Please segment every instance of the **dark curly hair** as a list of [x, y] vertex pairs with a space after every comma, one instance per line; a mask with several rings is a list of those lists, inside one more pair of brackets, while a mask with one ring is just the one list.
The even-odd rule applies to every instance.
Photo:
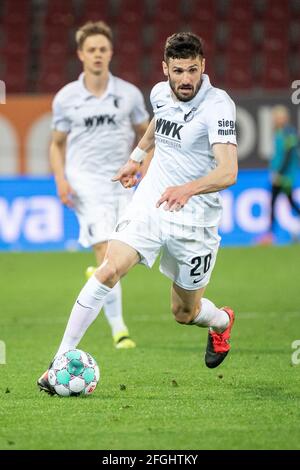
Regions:
[[201, 38], [197, 35], [191, 32], [180, 32], [174, 34], [167, 38], [164, 51], [164, 59], [166, 63], [171, 58], [183, 59], [190, 58], [195, 58], [199, 56], [204, 57], [203, 42]]

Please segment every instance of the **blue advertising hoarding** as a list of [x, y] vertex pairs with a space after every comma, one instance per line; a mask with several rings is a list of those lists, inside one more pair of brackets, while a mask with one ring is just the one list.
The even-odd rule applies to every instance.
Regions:
[[[62, 206], [56, 195], [54, 179], [48, 178], [9, 178], [0, 180], [0, 251], [72, 250], [80, 249], [77, 240], [79, 231], [77, 221], [73, 211]], [[269, 176], [267, 170], [241, 170], [236, 185], [222, 192], [223, 204], [223, 216], [220, 231], [223, 246], [250, 245], [258, 242], [260, 238], [269, 228], [270, 210], [270, 189]], [[276, 242], [281, 243], [287, 243], [296, 236], [300, 234], [300, 219], [293, 213], [285, 196], [281, 195], [278, 199], [276, 206], [277, 223], [276, 230]], [[300, 205], [300, 173], [293, 193], [296, 200]]]

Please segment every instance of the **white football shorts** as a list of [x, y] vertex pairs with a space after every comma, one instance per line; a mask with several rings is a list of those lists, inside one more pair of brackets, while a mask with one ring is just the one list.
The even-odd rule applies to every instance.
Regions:
[[164, 221], [160, 219], [159, 221], [149, 217], [148, 221], [134, 219], [130, 221], [127, 213], [119, 222], [115, 230], [112, 234], [110, 238], [127, 244], [136, 250], [140, 256], [140, 262], [150, 268], [152, 267], [157, 257], [161, 252], [160, 263], [160, 271], [168, 277], [179, 286], [187, 290], [196, 290], [206, 286], [209, 282], [215, 263], [220, 240], [217, 227], [197, 227], [180, 225]]
[[99, 203], [95, 204], [90, 202], [88, 203], [82, 200], [78, 201], [75, 206], [75, 212], [77, 216], [80, 228], [79, 235], [79, 243], [84, 247], [90, 247], [98, 243], [108, 241], [117, 224], [118, 221], [124, 212], [132, 198], [132, 191], [127, 191], [129, 193], [116, 198], [115, 201], [108, 203]]

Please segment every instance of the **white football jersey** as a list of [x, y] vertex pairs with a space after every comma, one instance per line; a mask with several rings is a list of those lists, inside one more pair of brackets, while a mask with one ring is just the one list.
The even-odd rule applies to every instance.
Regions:
[[[143, 205], [147, 205], [151, 212], [164, 191], [171, 186], [178, 186], [197, 179], [207, 174], [217, 166], [212, 150], [212, 145], [216, 143], [229, 143], [236, 144], [235, 122], [236, 118], [235, 105], [226, 92], [211, 85], [208, 76], [204, 74], [201, 86], [195, 97], [190, 102], [175, 101], [172, 96], [169, 82], [161, 82], [154, 86], [150, 97], [155, 117], [155, 152], [147, 174], [140, 184], [135, 194], [132, 206], [139, 207], [139, 219], [143, 218]], [[185, 225], [200, 226], [216, 226], [220, 221], [222, 210], [220, 196], [217, 192], [214, 193], [197, 195], [190, 198], [184, 208], [177, 212], [165, 211], [162, 206], [155, 211], [159, 211], [160, 219]]]
[[99, 99], [87, 90], [84, 84], [84, 74], [82, 73], [79, 79], [63, 87], [56, 95], [53, 101], [53, 115], [52, 128], [59, 131], [68, 133], [66, 153], [66, 175], [68, 180], [80, 199], [93, 197], [94, 202], [108, 203], [126, 191], [119, 183], [114, 183], [110, 180], [126, 162], [132, 149], [135, 135], [132, 127], [148, 120], [148, 115], [142, 94], [137, 87], [121, 79], [109, 74], [109, 82], [105, 93]]

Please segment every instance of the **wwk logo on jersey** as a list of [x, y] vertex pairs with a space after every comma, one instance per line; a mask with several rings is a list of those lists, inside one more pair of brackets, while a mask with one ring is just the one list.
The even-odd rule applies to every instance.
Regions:
[[218, 135], [236, 135], [235, 125], [235, 121], [222, 119], [223, 120], [218, 120]]
[[93, 117], [84, 118], [84, 122], [86, 127], [88, 128], [95, 127], [107, 124], [108, 125], [116, 125], [115, 119], [116, 115], [112, 115], [104, 114], [106, 115], [91, 116]]
[[184, 126], [174, 122], [164, 119], [161, 118], [157, 119], [156, 124], [155, 131], [161, 135], [175, 139], [181, 141], [181, 137], [180, 132], [181, 130]]

